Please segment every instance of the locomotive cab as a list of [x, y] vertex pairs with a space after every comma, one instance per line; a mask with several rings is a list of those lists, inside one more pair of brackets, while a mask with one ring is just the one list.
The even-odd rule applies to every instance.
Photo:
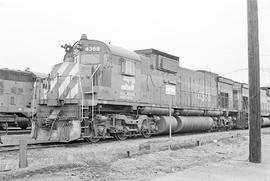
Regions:
[[102, 78], [103, 76], [110, 77], [109, 72], [105, 70], [108, 66], [111, 54], [107, 46], [103, 43], [98, 41], [92, 40], [88, 40], [86, 36], [82, 35], [81, 39], [72, 46], [66, 45], [61, 47], [65, 48], [66, 54], [62, 63], [56, 64], [52, 69], [49, 79], [49, 83], [47, 105], [52, 106], [67, 104], [73, 104], [77, 103], [84, 104], [94, 104], [90, 101], [84, 103], [83, 99], [83, 94], [88, 93], [88, 98], [97, 93], [94, 87], [103, 85]]

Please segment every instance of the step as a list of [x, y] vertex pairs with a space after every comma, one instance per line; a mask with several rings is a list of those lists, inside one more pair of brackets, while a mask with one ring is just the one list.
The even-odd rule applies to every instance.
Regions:
[[89, 126], [82, 126], [81, 128], [85, 129], [83, 128], [89, 128]]

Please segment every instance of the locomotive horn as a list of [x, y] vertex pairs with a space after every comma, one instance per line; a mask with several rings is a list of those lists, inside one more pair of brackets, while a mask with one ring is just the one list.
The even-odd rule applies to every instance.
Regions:
[[88, 38], [87, 39], [87, 34], [82, 34], [80, 40], [87, 40]]

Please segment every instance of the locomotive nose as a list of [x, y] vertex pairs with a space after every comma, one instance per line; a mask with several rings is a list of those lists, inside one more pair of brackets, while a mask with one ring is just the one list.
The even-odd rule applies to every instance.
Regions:
[[98, 85], [100, 75], [99, 75], [98, 71], [102, 64], [95, 65], [97, 64], [91, 65], [83, 65], [78, 63], [70, 62], [64, 62], [54, 66], [51, 73], [51, 77], [49, 81], [49, 85], [47, 97], [48, 103], [50, 105], [57, 105], [65, 103], [75, 103], [77, 99], [79, 99], [81, 94], [84, 92], [93, 92], [92, 88], [94, 85]]
[[49, 105], [57, 105], [59, 102], [56, 100], [74, 99], [78, 96], [79, 90], [79, 80], [78, 82], [79, 74], [79, 64], [71, 62], [63, 62], [63, 63], [55, 65], [52, 70], [51, 75], [51, 77], [49, 82], [48, 97], [47, 95]]

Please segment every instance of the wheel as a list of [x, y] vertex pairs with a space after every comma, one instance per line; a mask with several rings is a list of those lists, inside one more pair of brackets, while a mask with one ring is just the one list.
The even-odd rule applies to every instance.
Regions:
[[115, 135], [114, 135], [117, 140], [122, 141], [127, 139], [129, 137], [123, 132], [119, 133], [115, 133]]
[[147, 120], [144, 120], [142, 124], [142, 128], [141, 133], [144, 138], [150, 138], [151, 137], [151, 133], [149, 129], [149, 124]]
[[95, 143], [100, 142], [98, 141], [102, 138], [95, 138], [91, 137], [93, 138], [89, 137], [86, 137], [83, 139], [90, 143]]
[[142, 130], [141, 133], [144, 138], [150, 138], [151, 136], [151, 134], [149, 130]]
[[8, 128], [8, 124], [6, 123], [0, 123], [0, 130], [7, 130]]
[[93, 128], [90, 128], [89, 138], [88, 136], [83, 138], [85, 139], [83, 140], [85, 140], [90, 143], [95, 143], [100, 142], [98, 141], [102, 138], [94, 138], [94, 133]]

